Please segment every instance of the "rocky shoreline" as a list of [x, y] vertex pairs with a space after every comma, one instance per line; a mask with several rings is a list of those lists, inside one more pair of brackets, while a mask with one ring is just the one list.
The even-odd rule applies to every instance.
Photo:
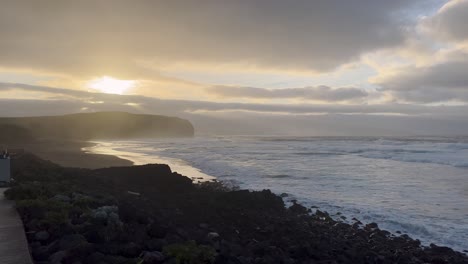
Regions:
[[465, 254], [432, 244], [428, 247], [423, 247], [420, 242], [405, 235], [396, 235], [380, 229], [376, 223], [364, 225], [357, 220], [350, 225], [333, 219], [325, 212], [318, 210], [314, 212], [296, 203], [288, 208], [280, 197], [267, 190], [257, 192], [228, 188], [217, 182], [194, 184], [189, 178], [172, 172], [167, 165], [150, 165], [101, 169], [82, 169], [61, 167], [26, 153], [14, 158], [12, 166], [15, 183], [6, 193], [7, 198], [15, 200], [24, 224], [34, 261], [41, 264], [50, 263], [90, 264], [99, 263], [258, 263], [433, 263], [468, 263], [468, 258]]

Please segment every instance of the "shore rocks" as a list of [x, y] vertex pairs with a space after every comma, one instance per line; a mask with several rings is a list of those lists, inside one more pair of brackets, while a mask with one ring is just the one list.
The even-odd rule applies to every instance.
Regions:
[[[449, 248], [432, 245], [423, 248], [420, 241], [405, 235], [392, 234], [379, 228], [375, 222], [364, 226], [355, 218], [353, 224], [336, 221], [326, 212], [318, 210], [313, 212], [296, 202], [287, 209], [282, 198], [267, 190], [262, 191], [232, 190], [219, 187], [219, 183], [202, 187], [195, 187], [188, 178], [172, 173], [168, 166], [158, 165], [103, 169], [93, 171], [52, 167], [38, 170], [53, 173], [55, 177], [44, 177], [44, 181], [22, 182], [10, 189], [8, 196], [17, 201], [18, 209], [26, 227], [33, 257], [36, 263], [68, 263], [73, 264], [110, 263], [114, 264], [135, 263], [228, 263], [236, 264], [265, 263], [384, 263], [434, 263], [457, 264], [468, 263], [468, 256]], [[128, 189], [140, 192], [139, 196], [127, 194]], [[37, 166], [48, 163], [35, 162]]]
[[69, 250], [74, 248], [82, 244], [87, 243], [88, 243], [86, 239], [83, 235], [77, 234], [69, 234], [71, 235], [66, 235], [62, 237], [59, 241], [59, 250]]
[[50, 234], [46, 231], [41, 231], [37, 232], [34, 236], [34, 239], [38, 241], [45, 241], [49, 239], [50, 238]]
[[65, 251], [60, 251], [53, 253], [48, 259], [50, 264], [61, 264], [62, 262], [66, 257], [67, 256], [67, 252]]
[[65, 195], [58, 194], [56, 195], [51, 199], [53, 200], [65, 203], [67, 203], [71, 202], [71, 198]]
[[154, 251], [150, 252], [144, 252], [143, 255], [143, 262], [146, 264], [156, 264], [163, 263], [164, 259], [165, 261], [165, 256], [160, 252], [158, 251]]
[[220, 236], [218, 233], [214, 232], [210, 232], [209, 234], [208, 232], [207, 238], [212, 241], [217, 240], [221, 237]]

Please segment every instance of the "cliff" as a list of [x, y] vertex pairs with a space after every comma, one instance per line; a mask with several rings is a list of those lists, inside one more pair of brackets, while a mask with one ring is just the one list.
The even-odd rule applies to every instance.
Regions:
[[48, 139], [81, 140], [114, 139], [146, 138], [167, 137], [192, 137], [194, 134], [194, 129], [191, 123], [186, 120], [174, 117], [155, 115], [134, 114], [122, 112], [98, 112], [94, 113], [84, 113], [59, 116], [30, 117], [10, 118], [0, 118], [0, 126], [6, 126], [10, 127], [15, 126], [22, 130], [28, 130], [31, 136], [38, 139]]

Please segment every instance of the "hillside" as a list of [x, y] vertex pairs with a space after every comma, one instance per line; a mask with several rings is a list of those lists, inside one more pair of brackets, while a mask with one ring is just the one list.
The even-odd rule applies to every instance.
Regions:
[[151, 115], [133, 114], [122, 112], [97, 112], [95, 113], [84, 113], [59, 116], [28, 117], [12, 118], [0, 118], [0, 126], [6, 126], [10, 127], [15, 126], [21, 131], [28, 130], [31, 137], [39, 139], [70, 140], [122, 139], [139, 138], [172, 137], [190, 137], [194, 135], [194, 129], [191, 123], [186, 120], [174, 117]]
[[28, 143], [36, 141], [30, 130], [20, 126], [8, 124], [0, 124], [0, 144], [3, 143], [3, 144], [8, 143], [10, 144], [15, 143], [28, 142]]

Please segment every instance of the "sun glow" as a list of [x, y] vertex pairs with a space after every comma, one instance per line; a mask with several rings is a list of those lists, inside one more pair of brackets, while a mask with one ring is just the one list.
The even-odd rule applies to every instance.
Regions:
[[103, 76], [103, 77], [92, 80], [88, 82], [87, 87], [97, 90], [101, 92], [112, 94], [123, 94], [132, 88], [134, 88], [137, 82], [133, 80], [121, 80], [117, 79], [107, 76]]

